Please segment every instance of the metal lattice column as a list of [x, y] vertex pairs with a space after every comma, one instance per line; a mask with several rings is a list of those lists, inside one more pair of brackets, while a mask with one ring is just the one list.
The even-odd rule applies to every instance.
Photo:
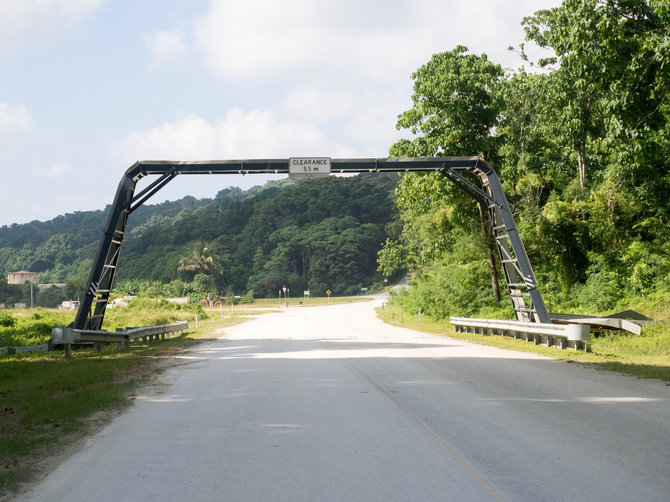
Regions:
[[129, 212], [127, 208], [132, 198], [136, 182], [137, 181], [125, 175], [119, 185], [115, 199], [109, 214], [104, 233], [87, 284], [87, 289], [76, 316], [73, 326], [79, 329], [101, 329], [102, 323], [112, 287], [113, 280], [124, 235]]
[[474, 169], [475, 173], [479, 176], [482, 182], [482, 186], [491, 199], [487, 201], [493, 233], [512, 302], [517, 320], [527, 322], [551, 323], [549, 315], [541, 293], [537, 288], [537, 282], [531, 265], [521, 239], [509, 205], [506, 199], [500, 180], [495, 172], [491, 169]]

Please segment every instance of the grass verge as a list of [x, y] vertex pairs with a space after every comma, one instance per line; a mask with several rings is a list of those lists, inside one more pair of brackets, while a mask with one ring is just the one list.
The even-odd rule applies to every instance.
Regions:
[[557, 359], [584, 364], [597, 369], [617, 372], [647, 379], [658, 379], [670, 384], [670, 337], [667, 326], [652, 326], [644, 330], [642, 336], [630, 335], [608, 334], [590, 339], [587, 352], [560, 349], [533, 344], [519, 339], [497, 335], [480, 335], [472, 333], [457, 333], [447, 319], [438, 321], [423, 315], [419, 324], [417, 315], [412, 315], [396, 306], [385, 304], [384, 309], [377, 308], [378, 316], [385, 322], [394, 325], [447, 336], [476, 343], [494, 346], [505, 349], [534, 353]]

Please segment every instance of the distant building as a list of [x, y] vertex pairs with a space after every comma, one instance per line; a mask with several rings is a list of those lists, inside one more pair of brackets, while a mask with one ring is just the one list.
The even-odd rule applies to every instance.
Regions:
[[19, 272], [9, 273], [7, 277], [7, 284], [23, 284], [27, 282], [35, 284], [37, 283], [37, 272], [21, 271], [17, 271]]

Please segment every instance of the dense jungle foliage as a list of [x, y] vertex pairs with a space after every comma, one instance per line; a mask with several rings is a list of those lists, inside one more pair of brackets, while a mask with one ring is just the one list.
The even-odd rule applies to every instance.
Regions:
[[[328, 288], [336, 295], [360, 293], [361, 288], [382, 284], [382, 277], [377, 270], [377, 251], [393, 229], [397, 214], [392, 199], [397, 175], [365, 175], [296, 181], [290, 178], [245, 191], [235, 188], [222, 189], [214, 199], [197, 200], [193, 197], [139, 208], [130, 219], [115, 280], [115, 291], [120, 294], [140, 294], [171, 297], [182, 296], [200, 297], [210, 291], [218, 294], [274, 297], [284, 285], [300, 297], [306, 289], [316, 296], [324, 296]], [[36, 292], [35, 305], [54, 307], [63, 300], [81, 297], [106, 219], [106, 210], [64, 215], [50, 221], [0, 227], [0, 303], [29, 302], [30, 285], [10, 286], [6, 284], [6, 273], [21, 270], [38, 272], [39, 283], [65, 283], [65, 288], [54, 287]]]
[[[602, 312], [634, 306], [660, 318], [667, 319], [670, 296], [670, 131], [668, 124], [670, 79], [670, 2], [665, 0], [567, 0], [559, 7], [538, 12], [522, 21], [527, 41], [548, 50], [548, 58], [529, 62], [523, 45], [516, 49], [533, 70], [506, 71], [483, 55], [472, 54], [463, 46], [437, 54], [414, 73], [413, 107], [400, 115], [396, 126], [414, 135], [391, 146], [391, 155], [401, 157], [455, 155], [479, 155], [493, 164], [500, 175], [549, 310]], [[440, 175], [405, 175], [396, 192], [403, 228], [400, 238], [388, 240], [380, 254], [380, 268], [388, 274], [400, 269], [412, 269], [415, 286], [404, 299], [405, 306], [443, 317], [452, 314], [469, 315], [495, 303], [491, 285], [496, 281], [495, 269], [488, 266], [487, 250], [493, 244], [483, 236], [477, 205]]]

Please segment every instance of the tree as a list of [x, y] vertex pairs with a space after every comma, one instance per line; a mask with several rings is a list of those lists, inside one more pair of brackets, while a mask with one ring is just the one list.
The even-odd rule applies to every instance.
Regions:
[[216, 274], [220, 274], [222, 270], [221, 266], [213, 257], [209, 248], [203, 243], [199, 241], [192, 244], [191, 250], [188, 254], [180, 259], [178, 270], [186, 272], [189, 276], [193, 277], [198, 274], [205, 274], [209, 275]]
[[[391, 156], [406, 157], [452, 155], [478, 155], [489, 161], [496, 156], [496, 138], [493, 132], [498, 123], [501, 107], [501, 83], [504, 73], [500, 66], [489, 61], [485, 53], [479, 56], [468, 53], [468, 48], [458, 45], [454, 50], [433, 55], [430, 61], [412, 75], [414, 82], [413, 107], [398, 116], [397, 129], [409, 129], [412, 134], [419, 136], [412, 140], [403, 139], [394, 144], [390, 150]], [[459, 205], [463, 203], [463, 197], [454, 193], [455, 188], [438, 176], [405, 176], [400, 188], [403, 197], [418, 198], [431, 191], [449, 195], [451, 202]], [[500, 298], [497, 269], [494, 258], [495, 246], [484, 207], [478, 207], [481, 230], [487, 251], [491, 283], [496, 299]], [[382, 262], [386, 264], [397, 263], [398, 250], [391, 250], [392, 243], [386, 243], [387, 250], [381, 253]], [[416, 253], [421, 248], [435, 249], [435, 245], [425, 243], [421, 246], [412, 245], [404, 249], [409, 252], [408, 263], [415, 261], [411, 256], [410, 248]], [[455, 206], [431, 213], [446, 216], [453, 213]], [[448, 224], [444, 221], [433, 221], [433, 228], [441, 229]], [[405, 243], [413, 239], [407, 234], [413, 231], [406, 223]], [[434, 236], [429, 227], [422, 238]], [[447, 198], [442, 198], [437, 204], [447, 204]], [[414, 220], [412, 227], [419, 222], [414, 218], [408, 218]], [[415, 211], [405, 205], [409, 212]], [[387, 275], [392, 270], [386, 269]]]
[[62, 288], [56, 286], [52, 286], [47, 289], [37, 291], [35, 301], [36, 305], [49, 308], [55, 308], [59, 306], [63, 301], [67, 299]]
[[554, 51], [556, 56], [538, 61], [539, 66], [559, 65], [551, 74], [545, 90], [555, 103], [556, 130], [575, 151], [577, 159], [580, 187], [585, 188], [588, 167], [587, 150], [591, 140], [594, 148], [607, 149], [612, 162], [638, 165], [650, 151], [645, 145], [650, 133], [665, 122], [660, 106], [667, 100], [669, 63], [668, 41], [670, 21], [670, 10], [666, 1], [630, 0], [565, 0], [561, 6], [548, 10], [542, 10], [522, 20], [527, 39]]
[[81, 275], [79, 276], [70, 277], [65, 281], [64, 293], [65, 297], [71, 299], [76, 299], [83, 298], [86, 291], [87, 285], [87, 275]]
[[396, 128], [409, 130], [413, 135], [421, 134], [413, 140], [402, 139], [390, 148], [391, 155], [413, 157], [451, 155], [479, 155], [488, 160], [492, 158], [495, 140], [491, 130], [496, 126], [500, 109], [500, 97], [498, 91], [503, 74], [502, 67], [489, 61], [485, 53], [479, 56], [468, 53], [467, 47], [459, 45], [451, 51], [435, 54], [430, 61], [412, 75], [414, 82], [413, 107], [399, 116]]
[[[643, 0], [566, 0], [557, 8], [537, 12], [523, 21], [527, 39], [554, 52], [554, 57], [538, 61], [538, 65], [550, 69], [543, 84], [543, 119], [554, 137], [554, 152], [566, 146], [576, 160], [580, 192], [570, 191], [570, 184], [554, 179], [554, 193], [545, 196], [550, 203], [540, 211], [545, 217], [542, 227], [550, 237], [559, 228], [561, 237], [547, 239], [549, 247], [558, 242], [562, 256], [571, 256], [562, 267], [568, 284], [585, 279], [584, 275], [597, 264], [601, 271], [604, 264], [624, 273], [621, 259], [631, 241], [660, 235], [648, 230], [668, 228], [660, 222], [666, 221], [668, 188], [667, 163], [661, 156], [667, 136], [668, 90], [670, 86], [670, 6], [667, 1]], [[573, 214], [579, 214], [584, 224], [579, 226], [572, 220]]]

